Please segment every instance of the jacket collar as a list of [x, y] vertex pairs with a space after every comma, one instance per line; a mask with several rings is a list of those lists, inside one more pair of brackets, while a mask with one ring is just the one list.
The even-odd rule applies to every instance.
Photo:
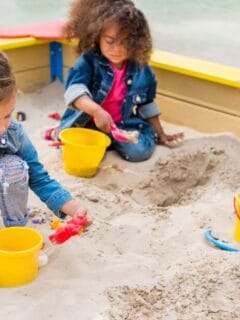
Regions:
[[[126, 75], [126, 77], [131, 76], [137, 73], [137, 72], [139, 68], [137, 64], [133, 61], [129, 60], [128, 63]], [[106, 67], [110, 67], [109, 61], [102, 55], [99, 48], [95, 48], [97, 49], [94, 49], [93, 54], [99, 59], [99, 63], [104, 66]]]

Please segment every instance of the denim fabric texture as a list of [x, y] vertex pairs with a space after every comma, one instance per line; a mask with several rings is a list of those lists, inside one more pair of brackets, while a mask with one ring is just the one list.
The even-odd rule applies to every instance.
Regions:
[[25, 161], [15, 155], [7, 155], [0, 157], [0, 208], [4, 224], [4, 225], [8, 227], [16, 225], [21, 226], [26, 224], [28, 219], [28, 210], [27, 208], [28, 192], [29, 189], [28, 184], [29, 175], [28, 177], [28, 167]]
[[[4, 223], [6, 226], [15, 225], [24, 225], [27, 221], [27, 214], [26, 205], [28, 190], [29, 186], [39, 198], [59, 217], [64, 218], [65, 216], [60, 210], [63, 205], [72, 198], [71, 194], [62, 187], [56, 180], [52, 179], [39, 161], [36, 149], [35, 148], [25, 133], [21, 124], [12, 119], [9, 127], [0, 140], [0, 195], [1, 193], [0, 208]], [[11, 157], [11, 160], [6, 161], [6, 157]]]
[[[159, 109], [154, 102], [156, 91], [156, 81], [152, 68], [147, 64], [141, 67], [128, 60], [126, 75], [124, 80], [127, 86], [128, 90], [122, 106], [122, 120], [117, 124], [119, 128], [127, 130], [135, 130], [139, 131], [139, 140], [137, 144], [118, 143], [112, 139], [112, 144], [115, 150], [125, 159], [131, 161], [140, 161], [147, 160], [153, 152], [155, 145], [155, 133], [153, 127], [148, 123], [147, 119], [160, 115]], [[76, 62], [73, 67], [69, 70], [65, 88], [65, 101], [68, 106], [62, 117], [59, 131], [72, 127], [86, 127], [91, 117], [88, 114], [75, 108], [73, 103], [75, 99], [84, 95], [88, 95], [100, 106], [109, 93], [114, 80], [114, 73], [107, 59], [96, 49], [82, 55]]]

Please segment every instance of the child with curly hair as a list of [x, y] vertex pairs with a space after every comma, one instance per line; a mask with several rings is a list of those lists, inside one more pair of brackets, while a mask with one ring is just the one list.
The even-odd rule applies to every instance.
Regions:
[[[152, 42], [148, 24], [142, 12], [136, 8], [133, 2], [129, 0], [77, 0], [71, 5], [70, 18], [65, 28], [65, 33], [69, 37], [78, 39], [77, 53], [81, 55], [74, 65], [69, 71], [66, 83], [65, 99], [68, 106], [61, 120], [60, 131], [69, 127], [88, 127], [108, 133], [112, 139], [112, 146], [119, 154], [124, 159], [135, 162], [147, 160], [153, 153], [156, 143], [167, 145], [172, 142], [177, 142], [183, 139], [183, 133], [169, 135], [164, 132], [159, 119], [160, 112], [154, 101], [156, 93], [156, 81], [153, 71], [148, 63], [152, 49]], [[115, 123], [119, 129], [139, 132], [137, 143], [125, 143], [114, 140], [111, 134], [111, 128]]]
[[2, 52], [0, 52], [0, 209], [3, 220], [5, 226], [22, 226], [26, 224], [28, 220], [28, 212], [27, 203], [29, 186], [36, 194], [58, 217], [63, 218], [67, 215], [73, 217], [87, 213], [87, 209], [74, 200], [69, 192], [62, 187], [56, 180], [52, 179], [39, 161], [37, 152], [24, 131], [20, 123], [10, 118], [15, 108], [17, 91], [15, 78], [7, 56]]

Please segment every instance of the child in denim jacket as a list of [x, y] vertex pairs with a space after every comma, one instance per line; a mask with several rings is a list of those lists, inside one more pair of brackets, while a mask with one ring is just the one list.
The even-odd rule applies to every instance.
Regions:
[[[69, 127], [88, 127], [103, 131], [109, 134], [112, 139], [112, 147], [125, 159], [129, 161], [143, 161], [149, 159], [155, 149], [155, 142], [167, 145], [183, 139], [183, 133], [169, 135], [164, 132], [159, 119], [160, 112], [154, 101], [156, 93], [156, 81], [152, 68], [147, 64], [152, 48], [152, 42], [148, 24], [142, 12], [136, 8], [133, 2], [129, 0], [77, 0], [72, 6], [69, 20], [65, 28], [66, 36], [79, 39], [77, 51], [81, 56], [69, 71], [66, 83], [65, 99], [68, 107], [61, 120], [60, 131]], [[110, 133], [113, 123], [120, 129], [139, 132], [138, 143], [125, 143], [114, 140]]]
[[14, 111], [16, 100], [16, 83], [15, 78], [8, 60], [4, 53], [0, 52], [0, 208], [3, 221], [5, 226], [22, 226], [26, 224], [28, 220], [28, 211], [27, 207], [28, 191], [29, 187], [33, 190], [42, 201], [59, 217], [64, 218], [66, 214], [72, 217], [83, 214], [86, 214], [87, 210], [73, 199], [70, 193], [63, 188], [59, 183], [50, 177], [39, 161], [36, 150], [25, 133], [21, 124], [11, 119], [12, 112]]

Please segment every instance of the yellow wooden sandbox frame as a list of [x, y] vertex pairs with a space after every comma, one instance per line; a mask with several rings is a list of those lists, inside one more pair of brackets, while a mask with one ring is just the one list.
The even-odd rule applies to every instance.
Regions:
[[[194, 128], [198, 130], [211, 133], [215, 132], [230, 131], [240, 136], [240, 69], [234, 68], [200, 60], [193, 59], [182, 56], [156, 50], [152, 55], [150, 63], [154, 69], [158, 81], [157, 102], [160, 107], [162, 114], [161, 118], [169, 122]], [[29, 37], [30, 38], [10, 39], [0, 39], [0, 50], [5, 51], [11, 60], [13, 65], [17, 80], [19, 89], [26, 92], [33, 91], [49, 83], [51, 78], [50, 71], [50, 51], [49, 44], [52, 42], [48, 40], [41, 40]], [[61, 40], [56, 42], [61, 43], [63, 76], [66, 76], [67, 69], [71, 66], [76, 58], [73, 52], [72, 41]]]

